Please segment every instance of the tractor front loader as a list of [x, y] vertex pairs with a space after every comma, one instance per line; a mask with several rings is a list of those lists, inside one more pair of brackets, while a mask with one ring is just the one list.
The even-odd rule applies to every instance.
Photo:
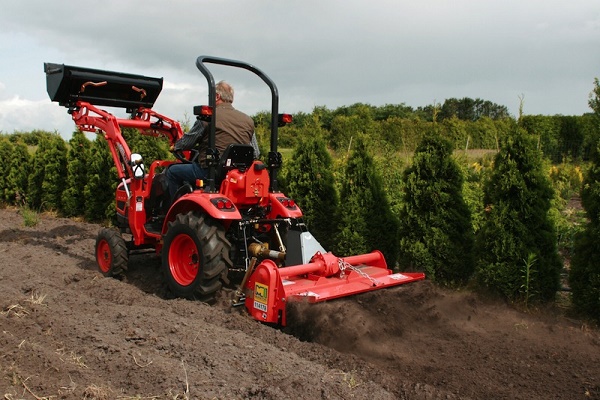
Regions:
[[[244, 305], [251, 316], [262, 323], [286, 325], [286, 303], [296, 300], [319, 302], [424, 279], [423, 273], [392, 273], [380, 251], [341, 258], [325, 250], [310, 233], [303, 221], [303, 215], [297, 203], [278, 190], [277, 173], [283, 161], [278, 149], [278, 128], [292, 121], [290, 114], [279, 114], [277, 87], [271, 79], [256, 67], [243, 62], [209, 56], [200, 56], [195, 63], [208, 82], [208, 105], [194, 107], [194, 114], [208, 122], [208, 177], [205, 181], [185, 182], [172, 200], [168, 194], [164, 172], [172, 163], [192, 163], [198, 154], [194, 150], [174, 154], [176, 160], [156, 160], [147, 168], [141, 154], [132, 152], [121, 133], [123, 128], [136, 128], [140, 134], [166, 138], [172, 146], [184, 133], [178, 122], [156, 112], [152, 108], [162, 88], [163, 79], [45, 62], [48, 94], [52, 100], [67, 108], [77, 127], [83, 131], [102, 133], [107, 141], [120, 181], [116, 191], [117, 229], [101, 229], [96, 242], [96, 258], [100, 271], [106, 276], [117, 276], [125, 270], [131, 253], [150, 248], [162, 257], [161, 268], [168, 287], [177, 296], [212, 302], [224, 284], [237, 283], [232, 305]], [[218, 117], [215, 101], [215, 81], [206, 64], [215, 64], [247, 70], [260, 78], [271, 90], [270, 148], [265, 162], [254, 159], [252, 146], [245, 144], [232, 145], [220, 155], [215, 146], [215, 122]], [[119, 118], [100, 107], [125, 108], [131, 118]]]

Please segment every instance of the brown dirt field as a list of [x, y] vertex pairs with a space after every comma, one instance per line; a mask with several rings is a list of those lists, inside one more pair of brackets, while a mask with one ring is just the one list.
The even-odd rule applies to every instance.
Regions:
[[226, 291], [220, 304], [211, 306], [188, 300], [170, 298], [160, 275], [158, 258], [153, 254], [131, 256], [127, 275], [121, 280], [105, 278], [97, 271], [93, 254], [98, 225], [43, 215], [37, 227], [27, 228], [17, 210], [4, 209], [0, 213], [0, 394], [4, 400], [29, 399], [472, 399], [600, 399], [600, 331], [576, 320], [566, 318], [559, 309], [553, 308], [524, 312], [469, 292], [449, 292], [424, 281], [315, 305], [296, 304], [287, 318], [294, 322], [284, 330], [262, 325], [246, 316], [243, 308], [228, 308]]

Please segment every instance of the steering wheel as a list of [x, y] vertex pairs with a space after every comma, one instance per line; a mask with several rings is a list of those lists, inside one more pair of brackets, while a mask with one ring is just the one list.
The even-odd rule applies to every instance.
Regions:
[[175, 158], [183, 163], [189, 164], [195, 162], [199, 155], [199, 153], [197, 149], [189, 149], [190, 155], [189, 159], [187, 158], [186, 157], [183, 150], [173, 150], [172, 153], [175, 157]]

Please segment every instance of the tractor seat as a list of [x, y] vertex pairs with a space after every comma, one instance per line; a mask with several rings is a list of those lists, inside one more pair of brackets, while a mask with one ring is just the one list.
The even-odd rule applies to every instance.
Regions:
[[220, 158], [216, 173], [217, 181], [217, 187], [218, 187], [229, 171], [235, 169], [245, 170], [251, 166], [254, 160], [254, 148], [249, 144], [230, 144], [225, 150]]

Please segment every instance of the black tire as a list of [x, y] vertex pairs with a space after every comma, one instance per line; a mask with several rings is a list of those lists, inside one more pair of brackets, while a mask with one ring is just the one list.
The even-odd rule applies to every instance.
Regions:
[[189, 212], [185, 214], [179, 214], [174, 221], [170, 223], [167, 233], [164, 239], [164, 246], [162, 250], [162, 269], [169, 288], [175, 296], [196, 299], [207, 302], [214, 302], [216, 294], [222, 289], [222, 280], [226, 280], [228, 271], [232, 264], [229, 256], [231, 245], [225, 234], [225, 230], [219, 222], [206, 215], [195, 212]]
[[95, 249], [96, 259], [99, 270], [104, 276], [111, 277], [116, 277], [122, 274], [127, 269], [128, 261], [128, 251], [124, 240], [119, 232], [113, 229], [102, 228], [98, 234], [96, 241]]

